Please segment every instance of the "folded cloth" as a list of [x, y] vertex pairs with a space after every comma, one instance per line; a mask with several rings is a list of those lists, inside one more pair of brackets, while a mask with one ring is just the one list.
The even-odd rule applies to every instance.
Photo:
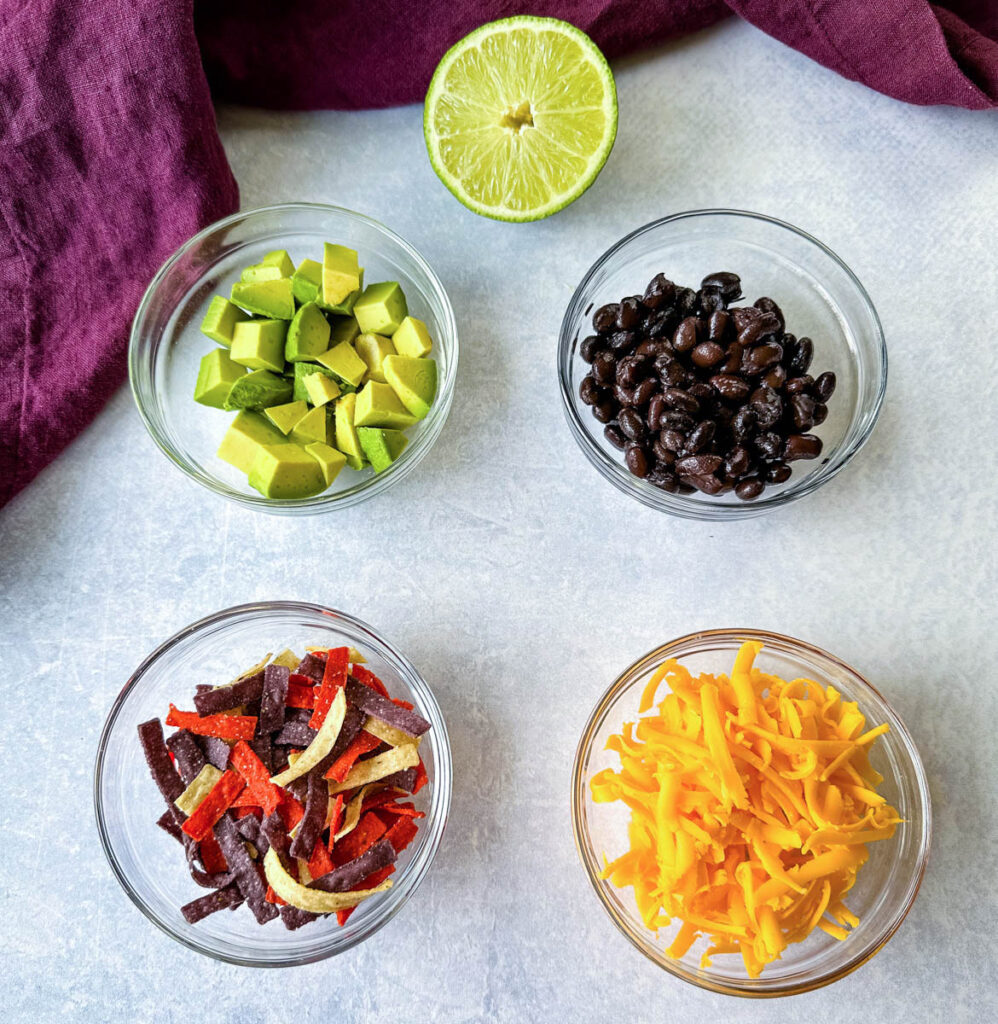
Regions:
[[144, 288], [161, 262], [194, 231], [238, 207], [238, 192], [219, 141], [204, 68], [217, 98], [281, 109], [373, 107], [420, 101], [437, 62], [448, 47], [482, 22], [521, 11], [564, 17], [589, 32], [611, 58], [704, 27], [734, 11], [773, 36], [850, 78], [906, 102], [983, 109], [998, 106], [998, 5], [992, 0], [947, 0], [946, 6], [915, 0], [545, 0], [529, 4], [513, 0], [291, 0], [201, 0], [194, 9], [191, 0], [0, 0], [0, 364], [0, 506], [10, 499], [89, 423], [124, 377], [128, 327]]

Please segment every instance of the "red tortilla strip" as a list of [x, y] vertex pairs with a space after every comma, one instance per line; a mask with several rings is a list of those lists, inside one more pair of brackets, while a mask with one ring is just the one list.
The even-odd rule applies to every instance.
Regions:
[[250, 816], [258, 817], [262, 814], [263, 808], [257, 805], [258, 806], [247, 806], [234, 809], [235, 811], [235, 818], [237, 821]]
[[418, 828], [409, 817], [400, 817], [391, 828], [384, 833], [384, 838], [391, 842], [397, 854], [408, 846], [418, 833]]
[[228, 863], [213, 833], [209, 833], [199, 842], [199, 852], [205, 871], [212, 873], [222, 873], [228, 871]]
[[285, 906], [286, 904], [284, 900], [277, 896], [272, 887], [268, 883], [265, 899], [266, 902], [279, 906]]
[[318, 878], [332, 871], [335, 866], [327, 848], [321, 841], [316, 843], [308, 862], [309, 873], [313, 879]]
[[414, 794], [418, 793], [429, 781], [425, 766], [420, 758], [416, 768], [416, 780], [411, 792]]
[[[312, 681], [308, 677], [291, 675], [289, 682], [286, 703], [287, 707], [306, 709], [314, 709], [315, 699], [315, 691]], [[306, 680], [305, 683], [296, 682], [296, 680]]]
[[357, 680], [370, 688], [382, 696], [390, 699], [389, 694], [386, 688], [379, 678], [372, 672], [362, 665], [354, 664], [352, 674]]
[[282, 790], [270, 781], [270, 774], [260, 758], [246, 742], [240, 741], [231, 751], [230, 762], [248, 786], [244, 795], [252, 799], [252, 803], [261, 806], [267, 816], [273, 813], [281, 802], [283, 794]]
[[236, 772], [226, 771], [189, 818], [182, 824], [182, 830], [198, 842], [212, 831], [215, 824], [227, 810], [233, 801], [246, 786], [243, 780]]
[[194, 734], [214, 737], [226, 740], [248, 740], [253, 738], [258, 718], [251, 716], [243, 716], [220, 714], [201, 717], [195, 712], [180, 711], [171, 702], [169, 714], [166, 719], [166, 725], [185, 729]]
[[352, 768], [361, 755], [373, 750], [380, 745], [381, 741], [365, 731], [361, 731], [342, 754], [325, 774], [325, 778], [340, 782], [344, 781]]
[[277, 809], [287, 831], [290, 832], [301, 820], [304, 814], [304, 805], [289, 793], [285, 792]]
[[420, 819], [425, 817], [425, 813], [417, 810], [411, 802], [402, 804], [394, 803], [388, 803], [381, 806], [379, 810], [384, 814], [406, 817], [413, 819]]
[[329, 650], [322, 680], [316, 692], [313, 713], [308, 724], [314, 729], [320, 728], [338, 691], [345, 685], [349, 663], [349, 648], [343, 647]]
[[410, 711], [414, 710], [414, 706], [412, 703], [400, 698], [389, 698], [393, 703], [402, 708]]
[[339, 843], [335, 844], [332, 853], [333, 859], [337, 866], [345, 864], [361, 855], [388, 831], [384, 822], [379, 819], [373, 811], [362, 816], [355, 829], [346, 835]]
[[[373, 873], [356, 886], [355, 889], [359, 890], [379, 885], [395, 871], [395, 864], [390, 864], [383, 868]], [[344, 926], [356, 907], [352, 907], [337, 912], [337, 922], [340, 927]]]
[[341, 793], [336, 795], [332, 813], [329, 817], [329, 829], [328, 848], [331, 852], [335, 843], [335, 836], [341, 826], [341, 821], [343, 817], [344, 799], [344, 794]]

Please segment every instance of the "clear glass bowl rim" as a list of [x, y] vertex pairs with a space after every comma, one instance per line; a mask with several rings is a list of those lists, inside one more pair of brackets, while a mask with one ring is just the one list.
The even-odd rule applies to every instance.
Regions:
[[[724, 208], [704, 208], [675, 213], [640, 226], [613, 244], [588, 269], [569, 301], [560, 330], [557, 358], [560, 388], [565, 416], [572, 434], [589, 461], [601, 475], [620, 490], [649, 507], [684, 518], [717, 521], [751, 518], [779, 508], [811, 493], [837, 474], [866, 444], [879, 418], [887, 386], [888, 366], [886, 342], [881, 321], [870, 296], [857, 276], [841, 257], [816, 237], [786, 221], [753, 211]], [[638, 487], [633, 479], [623, 474], [622, 465], [614, 460], [595, 443], [575, 407], [571, 378], [573, 330], [575, 316], [588, 287], [598, 272], [632, 241], [665, 225], [688, 218], [738, 217], [762, 222], [789, 231], [817, 248], [843, 270], [875, 327], [875, 342], [878, 353], [879, 384], [873, 402], [863, 411], [863, 428], [850, 446], [837, 449], [824, 468], [772, 495], [737, 505], [725, 505], [691, 501], [682, 495]]]
[[[691, 633], [671, 640], [653, 649], [624, 669], [602, 695], [588, 719], [577, 747], [572, 772], [571, 814], [574, 842], [590, 883], [604, 909], [624, 936], [648, 959], [671, 974], [694, 986], [725, 995], [752, 998], [773, 998], [804, 993], [826, 986], [848, 975], [874, 957], [897, 931], [914, 903], [926, 870], [931, 843], [932, 823], [931, 801], [928, 782], [920, 756], [909, 731], [886, 698], [857, 671], [837, 657], [816, 646], [790, 636], [757, 629], [718, 628]], [[655, 952], [606, 899], [599, 876], [600, 865], [583, 826], [583, 803], [589, 796], [583, 772], [594, 739], [612, 705], [621, 694], [641, 679], [651, 667], [668, 657], [681, 657], [702, 651], [709, 643], [721, 641], [736, 642], [755, 639], [770, 648], [784, 649], [805, 657], [826, 659], [850, 675], [857, 692], [867, 691], [882, 703], [890, 719], [892, 734], [899, 739], [913, 766], [912, 787], [917, 792], [922, 831], [916, 870], [907, 891], [872, 948], [864, 955], [851, 958], [837, 969], [814, 978], [760, 990], [747, 975], [743, 983], [723, 982], [691, 975], [681, 964]]]
[[[132, 322], [128, 350], [128, 369], [130, 389], [141, 418], [152, 439], [169, 460], [191, 479], [219, 495], [243, 506], [272, 513], [311, 514], [349, 507], [382, 492], [408, 475], [431, 449], [445, 425], [453, 399], [459, 355], [458, 333], [452, 306], [441, 281], [427, 261], [411, 244], [382, 223], [362, 213], [331, 204], [304, 202], [289, 202], [239, 211], [208, 225], [183, 243], [159, 268], [144, 293]], [[301, 499], [270, 499], [234, 490], [216, 477], [191, 467], [162, 434], [149, 411], [139, 381], [141, 360], [148, 359], [148, 343], [140, 330], [163, 280], [177, 262], [214, 232], [260, 216], [288, 211], [325, 213], [346, 217], [370, 228], [401, 248], [427, 277], [443, 313], [441, 333], [450, 350], [447, 371], [438, 384], [438, 393], [428, 417], [428, 429], [407, 446], [400, 457], [387, 470], [344, 490]]]
[[[290, 601], [251, 602], [220, 610], [185, 627], [164, 641], [142, 660], [114, 700], [101, 732], [94, 768], [93, 792], [95, 816], [102, 849], [115, 877], [132, 902], [160, 930], [187, 948], [222, 962], [257, 968], [279, 968], [317, 962], [347, 951], [377, 932], [399, 912], [424, 879], [440, 845], [448, 819], [452, 793], [452, 757], [447, 730], [440, 707], [427, 683], [404, 655], [369, 624], [345, 612], [308, 602]], [[368, 636], [403, 666], [406, 684], [417, 694], [434, 733], [435, 752], [431, 804], [424, 826], [428, 831], [426, 841], [383, 901], [380, 916], [348, 941], [337, 943], [338, 934], [332, 933], [330, 946], [309, 954], [271, 960], [244, 958], [223, 953], [180, 934], [146, 904], [119, 863], [106, 824], [101, 793], [101, 783], [108, 743], [127, 696], [137, 687], [151, 666], [180, 643], [212, 627], [231, 621], [247, 620], [275, 612], [288, 612], [323, 617], [316, 625], [327, 624], [329, 616]]]

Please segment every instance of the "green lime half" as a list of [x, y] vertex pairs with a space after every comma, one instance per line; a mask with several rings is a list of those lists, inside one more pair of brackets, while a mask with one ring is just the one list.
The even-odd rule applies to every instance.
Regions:
[[445, 54], [434, 74], [425, 100], [424, 133], [432, 166], [447, 188], [468, 208], [485, 216], [508, 221], [528, 221], [546, 217], [577, 199], [594, 181], [613, 147], [617, 125], [617, 104], [614, 77], [603, 55], [589, 37], [571, 25], [558, 19], [518, 16], [485, 24], [457, 43]]

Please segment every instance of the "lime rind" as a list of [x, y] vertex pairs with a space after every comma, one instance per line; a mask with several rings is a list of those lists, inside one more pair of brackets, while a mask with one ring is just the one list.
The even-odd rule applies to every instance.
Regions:
[[[604, 56], [588, 36], [564, 20], [519, 15], [483, 25], [450, 48], [439, 63], [428, 90], [424, 110], [424, 135], [431, 164], [443, 183], [461, 203], [474, 212], [498, 220], [522, 222], [545, 218], [573, 202], [590, 187], [607, 160], [616, 138], [617, 104], [614, 77]], [[537, 131], [510, 132], [499, 124], [498, 112], [513, 108], [527, 97]], [[573, 73], [546, 74], [542, 73], [560, 59], [562, 65], [572, 63]], [[511, 80], [519, 86], [514, 94], [508, 90]], [[532, 196], [527, 185], [536, 186]]]

